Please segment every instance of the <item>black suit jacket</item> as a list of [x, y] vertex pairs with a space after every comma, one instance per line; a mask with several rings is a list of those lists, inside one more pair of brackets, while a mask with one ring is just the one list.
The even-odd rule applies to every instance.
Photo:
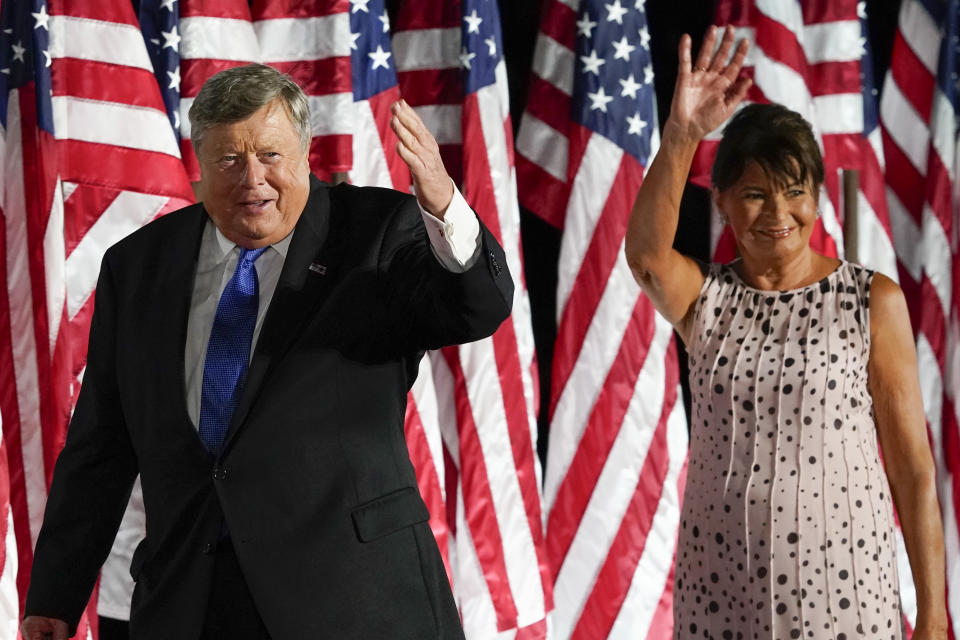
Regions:
[[200, 238], [207, 216], [201, 205], [191, 206], [151, 223], [111, 248], [105, 255], [98, 284], [85, 379], [63, 452], [58, 460], [34, 560], [26, 612], [77, 622], [117, 529], [134, 477], [141, 474], [148, 536], [135, 553], [131, 571], [136, 580], [130, 630], [134, 639], [197, 639], [203, 619], [217, 542], [225, 520], [247, 581], [269, 633], [276, 638], [462, 638], [459, 619], [408, 456], [403, 431], [406, 398], [424, 349], [479, 339], [493, 332], [509, 313], [513, 287], [500, 246], [484, 227], [480, 260], [463, 275], [445, 271], [432, 254], [415, 199], [391, 190], [326, 185], [314, 179], [251, 361], [248, 380], [219, 457], [209, 457], [186, 411], [183, 347]]

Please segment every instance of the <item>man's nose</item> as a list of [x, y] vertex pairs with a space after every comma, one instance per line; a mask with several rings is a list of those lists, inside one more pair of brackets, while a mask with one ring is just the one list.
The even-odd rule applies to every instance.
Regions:
[[248, 157], [245, 163], [243, 172], [242, 181], [245, 186], [253, 187], [264, 183], [265, 179], [265, 168], [257, 156]]

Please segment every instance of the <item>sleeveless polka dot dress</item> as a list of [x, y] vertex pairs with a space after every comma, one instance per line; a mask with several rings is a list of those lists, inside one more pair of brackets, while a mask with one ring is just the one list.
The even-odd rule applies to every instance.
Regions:
[[677, 551], [674, 606], [676, 638], [741, 639], [902, 639], [892, 504], [887, 481], [881, 464], [867, 383], [867, 365], [870, 346], [868, 302], [872, 271], [844, 262], [819, 283], [786, 292], [758, 290], [746, 285], [728, 265], [712, 265], [696, 305], [688, 348], [692, 405], [690, 456]]

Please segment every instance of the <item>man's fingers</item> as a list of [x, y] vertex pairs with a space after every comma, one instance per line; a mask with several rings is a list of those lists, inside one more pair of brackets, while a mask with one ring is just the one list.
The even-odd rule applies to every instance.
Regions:
[[732, 27], [728, 25], [724, 30], [721, 42], [710, 63], [709, 70], [720, 73], [723, 69], [725, 65], [734, 40], [734, 31]]
[[401, 99], [393, 104], [393, 113], [401, 125], [408, 129], [411, 133], [419, 142], [424, 143], [431, 135], [422, 120], [413, 108], [404, 100]]
[[409, 168], [414, 177], [423, 170], [424, 164], [420, 156], [401, 143], [396, 144], [397, 153]]

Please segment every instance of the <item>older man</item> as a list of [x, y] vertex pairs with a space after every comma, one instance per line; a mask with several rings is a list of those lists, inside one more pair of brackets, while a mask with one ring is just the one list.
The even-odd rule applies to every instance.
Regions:
[[286, 76], [262, 65], [223, 71], [205, 84], [190, 110], [193, 139], [202, 170], [201, 203], [168, 215], [133, 234], [107, 251], [100, 274], [85, 379], [65, 447], [58, 462], [37, 548], [22, 630], [25, 638], [65, 638], [77, 623], [116, 531], [135, 475], [141, 475], [148, 535], [135, 554], [130, 571], [137, 581], [130, 615], [133, 639], [386, 638], [462, 638], [458, 615], [403, 440], [405, 399], [424, 349], [478, 339], [492, 333], [510, 311], [513, 287], [500, 247], [465, 203], [443, 168], [435, 140], [403, 100], [393, 106], [392, 126], [400, 141], [396, 149], [410, 168], [417, 198], [389, 190], [325, 185], [311, 176], [308, 165], [309, 121], [305, 96]]

